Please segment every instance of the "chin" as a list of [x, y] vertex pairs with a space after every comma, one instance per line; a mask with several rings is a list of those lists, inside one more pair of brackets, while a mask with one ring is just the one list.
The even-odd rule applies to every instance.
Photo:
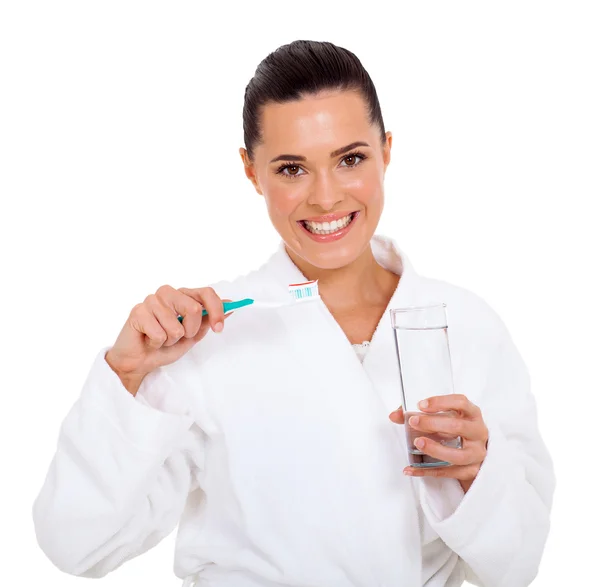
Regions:
[[348, 250], [340, 251], [333, 251], [310, 254], [303, 252], [302, 257], [305, 261], [314, 267], [323, 270], [333, 270], [340, 269], [349, 265], [356, 261], [360, 256], [364, 250], [364, 248], [360, 248], [352, 251]]
[[355, 262], [368, 248], [376, 227], [365, 231], [366, 226], [357, 226], [354, 231], [337, 241], [325, 243], [315, 242], [302, 234], [298, 235], [294, 234], [284, 240], [289, 251], [313, 267], [323, 270], [334, 270], [343, 268]]

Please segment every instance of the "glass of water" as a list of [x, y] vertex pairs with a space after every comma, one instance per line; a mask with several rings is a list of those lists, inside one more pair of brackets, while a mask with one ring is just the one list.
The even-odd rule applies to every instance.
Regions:
[[[418, 402], [429, 397], [454, 393], [451, 360], [448, 342], [448, 329], [446, 315], [446, 304], [400, 308], [390, 310], [399, 367], [402, 402], [405, 418], [405, 429], [410, 465], [414, 467], [444, 467], [452, 464], [425, 454], [414, 445], [415, 438], [426, 437], [451, 448], [462, 448], [462, 438], [441, 433], [428, 433], [414, 429], [407, 423], [411, 416], [424, 414], [418, 409]], [[434, 413], [434, 417], [455, 417], [456, 411]]]

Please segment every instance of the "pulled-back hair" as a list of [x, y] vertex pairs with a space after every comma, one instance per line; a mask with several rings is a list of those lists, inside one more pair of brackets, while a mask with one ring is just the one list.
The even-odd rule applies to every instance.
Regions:
[[268, 103], [284, 103], [300, 99], [305, 96], [329, 90], [352, 91], [358, 92], [366, 102], [370, 122], [379, 125], [382, 143], [385, 143], [385, 130], [379, 100], [372, 80], [356, 55], [348, 50], [330, 43], [304, 40], [298, 40], [280, 47], [266, 57], [258, 66], [245, 91], [243, 114], [244, 143], [250, 160], [254, 160], [254, 148], [263, 141], [260, 125], [262, 109]]

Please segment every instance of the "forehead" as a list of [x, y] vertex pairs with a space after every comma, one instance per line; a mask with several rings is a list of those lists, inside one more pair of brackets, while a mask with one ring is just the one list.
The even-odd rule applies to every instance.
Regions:
[[305, 153], [322, 148], [329, 151], [333, 149], [370, 136], [374, 129], [369, 120], [367, 107], [363, 98], [356, 92], [345, 91], [323, 93], [282, 104], [270, 103], [263, 108], [261, 120], [262, 148], [267, 154], [277, 151], [289, 151], [294, 146], [294, 152]]

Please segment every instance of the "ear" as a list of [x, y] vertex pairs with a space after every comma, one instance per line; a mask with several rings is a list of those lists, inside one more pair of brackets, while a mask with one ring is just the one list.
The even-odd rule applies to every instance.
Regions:
[[391, 130], [385, 133], [386, 141], [383, 147], [384, 174], [386, 171], [391, 159], [392, 135]]
[[262, 196], [263, 194], [258, 181], [256, 174], [255, 166], [250, 160], [248, 156], [247, 150], [244, 148], [240, 148], [239, 151], [244, 167], [244, 171], [246, 176], [250, 180], [258, 194]]

